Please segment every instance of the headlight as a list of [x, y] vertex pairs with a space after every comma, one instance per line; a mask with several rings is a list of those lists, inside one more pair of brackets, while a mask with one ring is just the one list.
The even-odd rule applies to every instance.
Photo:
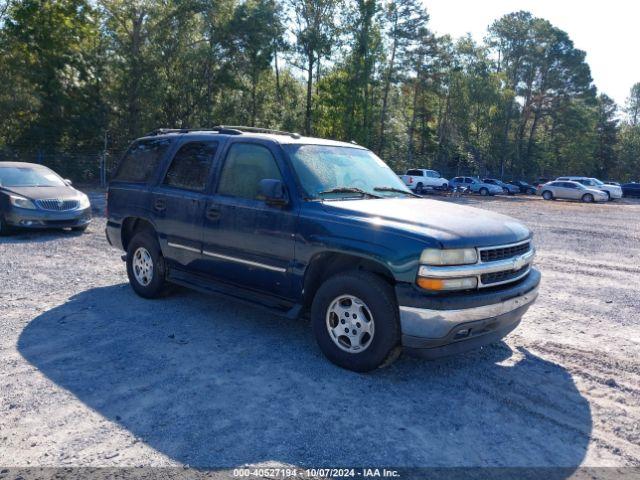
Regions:
[[13, 195], [9, 195], [9, 199], [12, 206], [19, 208], [28, 209], [36, 209], [35, 204], [30, 200], [24, 197]]
[[440, 279], [419, 277], [417, 280], [417, 285], [424, 289], [433, 291], [460, 290], [475, 289], [478, 285], [477, 277], [469, 277], [445, 279]]
[[87, 195], [83, 194], [81, 194], [79, 198], [79, 204], [78, 208], [82, 209], [89, 208], [90, 206], [90, 201]]
[[453, 265], [461, 265], [477, 263], [478, 259], [476, 248], [467, 248], [465, 249], [425, 249], [422, 253], [420, 259], [421, 264], [438, 266]]

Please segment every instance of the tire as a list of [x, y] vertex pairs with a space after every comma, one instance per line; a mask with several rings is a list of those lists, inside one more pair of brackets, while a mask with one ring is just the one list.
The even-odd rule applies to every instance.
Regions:
[[6, 236], [12, 233], [12, 229], [11, 228], [6, 222], [2, 216], [0, 216], [0, 236]]
[[443, 183], [441, 187], [443, 188], [441, 189], [445, 191], [448, 190], [449, 186], [448, 183]]
[[126, 264], [129, 281], [134, 291], [141, 297], [151, 299], [160, 297], [165, 293], [167, 284], [165, 280], [166, 270], [165, 262], [158, 242], [154, 234], [149, 231], [142, 231], [134, 235], [128, 246]]
[[487, 196], [489, 193], [488, 189], [484, 187], [483, 187], [479, 190], [479, 194], [482, 196]]
[[423, 194], [423, 185], [421, 182], [416, 185], [416, 194], [420, 194], [419, 195]]
[[582, 202], [587, 203], [593, 203], [594, 199], [593, 195], [587, 193], [582, 196]]
[[74, 227], [73, 226], [72, 231], [77, 232], [83, 233], [84, 232], [87, 230], [89, 225], [88, 224], [83, 226], [78, 227]]
[[[324, 282], [318, 290], [313, 300], [311, 311], [311, 321], [316, 340], [324, 355], [333, 363], [343, 368], [358, 372], [367, 372], [391, 363], [398, 357], [400, 346], [400, 332], [398, 306], [393, 290], [389, 284], [373, 273], [361, 271], [353, 271], [335, 275]], [[352, 329], [356, 336], [349, 337], [342, 334], [340, 325], [345, 325], [345, 330]], [[336, 310], [344, 312], [344, 316], [336, 314]], [[372, 334], [367, 338], [367, 330], [371, 330]], [[352, 337], [358, 341], [359, 345], [351, 341]], [[333, 332], [339, 328], [338, 337]], [[354, 318], [356, 311], [360, 317]], [[360, 306], [357, 301], [363, 302]]]
[[544, 200], [553, 200], [553, 194], [552, 192], [547, 190], [542, 193], [542, 196]]

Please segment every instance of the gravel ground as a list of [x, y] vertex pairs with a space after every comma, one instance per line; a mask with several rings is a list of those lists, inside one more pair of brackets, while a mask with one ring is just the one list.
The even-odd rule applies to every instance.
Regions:
[[119, 252], [109, 247], [104, 237], [104, 219], [98, 217], [85, 235], [51, 232], [17, 235], [0, 240], [0, 466], [193, 466], [223, 468], [267, 463], [308, 466], [640, 466], [640, 221], [640, 202], [617, 202], [604, 205], [587, 205], [519, 197], [486, 199], [472, 198], [455, 199], [517, 217], [534, 229], [543, 281], [540, 297], [517, 330], [503, 342], [468, 354], [435, 362], [404, 356], [392, 366], [364, 376], [342, 370], [324, 360], [306, 323], [282, 318], [221, 298], [180, 290], [168, 298], [151, 302], [135, 296], [129, 287]]

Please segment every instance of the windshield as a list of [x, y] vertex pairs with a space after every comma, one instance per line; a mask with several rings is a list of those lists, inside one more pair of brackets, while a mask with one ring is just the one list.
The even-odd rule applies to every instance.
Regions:
[[589, 179], [583, 179], [579, 180], [579, 184], [580, 183], [587, 186], [593, 186], [597, 184], [593, 181], [594, 180]]
[[307, 198], [312, 199], [324, 198], [373, 197], [408, 196], [412, 194], [400, 179], [384, 162], [371, 152], [363, 149], [335, 146], [313, 145], [285, 145], [284, 149], [288, 154], [295, 172]]
[[593, 178], [594, 179], [591, 179], [594, 185], [597, 185], [600, 186], [605, 184], [601, 181], [597, 179]]
[[0, 186], [7, 187], [46, 187], [65, 186], [64, 181], [56, 174], [50, 170], [44, 167], [0, 167]]

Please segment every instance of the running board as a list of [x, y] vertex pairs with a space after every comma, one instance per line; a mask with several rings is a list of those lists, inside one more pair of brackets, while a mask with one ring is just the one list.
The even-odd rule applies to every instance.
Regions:
[[226, 283], [216, 281], [204, 276], [174, 268], [170, 268], [167, 275], [167, 281], [207, 294], [223, 295], [246, 304], [258, 307], [288, 318], [295, 319], [299, 317], [302, 311], [302, 305], [277, 297], [272, 296]]

